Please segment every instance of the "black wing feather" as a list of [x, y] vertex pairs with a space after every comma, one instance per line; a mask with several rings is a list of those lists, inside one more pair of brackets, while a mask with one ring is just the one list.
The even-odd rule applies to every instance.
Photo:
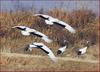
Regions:
[[37, 36], [41, 38], [42, 37], [44, 37], [33, 32], [29, 32], [32, 34]]
[[40, 18], [47, 20], [50, 18], [46, 18], [41, 15], [38, 17], [42, 17]]
[[50, 53], [42, 48], [44, 46], [40, 45], [37, 45], [38, 49], [39, 48], [47, 54], [48, 54]]
[[15, 27], [18, 29], [25, 31], [27, 29], [25, 28]]

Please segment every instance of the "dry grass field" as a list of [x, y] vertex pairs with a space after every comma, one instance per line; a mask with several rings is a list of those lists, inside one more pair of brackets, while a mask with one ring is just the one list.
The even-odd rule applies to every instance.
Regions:
[[54, 70], [52, 71], [58, 71], [56, 70], [61, 71], [65, 70], [68, 71], [91, 71], [89, 70], [94, 71], [98, 71], [99, 67], [98, 69], [98, 64], [99, 62], [97, 60], [85, 59], [84, 60], [80, 58], [63, 57], [57, 57], [58, 60], [57, 63], [53, 63], [52, 61], [47, 58], [47, 56], [31, 55], [22, 54], [12, 53], [2, 53], [0, 54], [1, 56], [1, 60], [4, 61], [0, 63], [2, 63], [1, 66], [2, 72], [3, 70], [6, 71], [4, 70], [11, 71], [33, 71], [31, 70], [38, 71], [42, 71], [40, 70], [46, 71], [50, 70], [50, 71]]
[[[46, 12], [42, 12], [42, 13], [50, 15], [68, 23], [77, 30], [75, 34], [72, 34], [58, 26], [50, 26], [46, 25], [44, 21], [42, 19], [32, 16], [35, 14], [32, 12], [25, 11], [7, 12], [0, 12], [0, 70], [6, 71], [4, 70], [11, 71], [29, 71], [36, 70], [34, 71], [47, 70], [58, 70], [77, 71], [98, 71], [99, 59], [99, 44], [98, 40], [99, 34], [98, 35], [99, 27], [99, 20], [95, 13], [93, 11], [85, 9], [73, 10], [73, 12], [68, 12], [62, 9], [60, 10], [56, 8], [54, 9], [52, 9], [45, 13]], [[17, 25], [22, 25], [30, 27], [42, 32], [50, 37], [53, 41], [53, 43], [48, 44], [39, 38], [35, 36], [22, 36], [19, 30], [14, 29], [10, 28]], [[40, 42], [40, 41], [42, 42], [52, 49], [54, 53], [57, 57], [58, 58], [58, 62], [56, 63], [52, 63], [52, 61], [46, 56], [47, 55], [40, 50], [34, 48], [32, 52], [25, 52], [24, 49], [28, 44], [32, 43], [32, 41]], [[86, 54], [83, 55], [79, 58], [76, 57], [76, 52], [78, 48], [83, 47], [86, 40], [87, 40], [91, 41], [91, 45]], [[64, 52], [63, 56], [57, 56], [56, 53], [57, 49], [61, 46], [60, 45], [63, 41], [64, 40], [68, 40], [69, 42], [69, 46], [65, 53]]]

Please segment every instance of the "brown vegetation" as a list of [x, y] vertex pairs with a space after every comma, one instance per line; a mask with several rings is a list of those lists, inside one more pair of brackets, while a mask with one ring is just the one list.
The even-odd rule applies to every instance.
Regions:
[[57, 57], [58, 59], [57, 63], [53, 63], [48, 57], [44, 56], [40, 56], [36, 55], [37, 56], [23, 54], [9, 53], [1, 53], [0, 56], [1, 54], [1, 59], [4, 59], [5, 62], [1, 64], [1, 70], [3, 71], [7, 70], [5, 71], [34, 71], [32, 70], [37, 71], [42, 71], [40, 70], [45, 71], [88, 71], [92, 70], [90, 71], [96, 71], [94, 72], [98, 71], [98, 61], [94, 60], [86, 59], [82, 60], [84, 59], [72, 58], [68, 57], [64, 57], [60, 58], [62, 57]]
[[[60, 10], [56, 8], [48, 11], [47, 14], [59, 19], [66, 22], [76, 29], [77, 32], [74, 34], [72, 34], [66, 30], [65, 30], [58, 26], [50, 26], [46, 25], [44, 21], [41, 19], [37, 17], [34, 17], [32, 12], [23, 11], [11, 12], [1, 12], [0, 15], [0, 48], [0, 52], [18, 53], [25, 53], [39, 55], [46, 55], [40, 50], [34, 49], [33, 52], [24, 52], [24, 48], [33, 41], [42, 42], [46, 44], [48, 47], [52, 48], [53, 52], [56, 54], [57, 49], [61, 46], [60, 45], [63, 41], [65, 39], [69, 41], [69, 47], [65, 53], [63, 54], [64, 58], [65, 56], [74, 57], [74, 55], [76, 51], [79, 47], [83, 47], [83, 43], [87, 41], [85, 40], [90, 40], [91, 42], [91, 46], [85, 57], [88, 58], [89, 56], [87, 55], [91, 55], [90, 59], [98, 59], [99, 54], [98, 49], [98, 39], [99, 33], [98, 35], [99, 20], [95, 13], [90, 10], [84, 9], [76, 10], [72, 12], [69, 12], [62, 9]], [[42, 32], [47, 35], [52, 39], [54, 40], [53, 43], [49, 44], [45, 43], [45, 42], [39, 38], [35, 36], [22, 36], [19, 30], [14, 29], [10, 28], [17, 25], [22, 25], [30, 27], [35, 29], [41, 32]], [[42, 13], [45, 13], [43, 12], [39, 11]], [[0, 60], [0, 64], [2, 63]], [[63, 62], [62, 66], [64, 64]], [[92, 66], [91, 70], [93, 68]], [[53, 68], [52, 65], [51, 67]], [[94, 51], [95, 49], [95, 53]]]
[[59, 47], [59, 45], [64, 39], [68, 40], [70, 45], [72, 46], [70, 47], [74, 46], [74, 44], [79, 42], [82, 41], [86, 40], [90, 40], [92, 44], [93, 42], [95, 45], [98, 41], [98, 19], [95, 14], [95, 12], [94, 14], [91, 10], [81, 9], [76, 11], [70, 12], [71, 13], [64, 11], [66, 10], [52, 9], [54, 10], [50, 10], [49, 9], [48, 14], [59, 19], [68, 23], [73, 27], [75, 28], [77, 32], [74, 34], [69, 33], [69, 32], [62, 29], [60, 28], [62, 27], [54, 26], [50, 26], [46, 25], [44, 21], [39, 18], [34, 17], [32, 13], [31, 12], [21, 11], [6, 13], [8, 12], [2, 13], [2, 12], [0, 13], [1, 17], [0, 22], [1, 22], [0, 29], [1, 47], [1, 49], [4, 49], [4, 46], [11, 48], [11, 50], [14, 48], [19, 48], [25, 46], [27, 44], [31, 43], [33, 39], [34, 41], [38, 41], [42, 40], [34, 36], [28, 36], [30, 37], [23, 36], [18, 32], [20, 31], [10, 28], [17, 25], [24, 25], [35, 29], [44, 33], [50, 37], [50, 38], [54, 40], [54, 43], [56, 43], [56, 47], [53, 43], [52, 45], [53, 45], [52, 47], [50, 43], [50, 47], [55, 48]]

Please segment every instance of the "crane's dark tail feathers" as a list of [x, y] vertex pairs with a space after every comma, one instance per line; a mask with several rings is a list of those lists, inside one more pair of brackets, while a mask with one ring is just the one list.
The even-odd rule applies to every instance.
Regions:
[[81, 55], [81, 51], [79, 51], [78, 50], [77, 55]]
[[62, 53], [59, 49], [57, 52], [57, 56], [58, 55]]
[[27, 45], [24, 50], [24, 51], [28, 51], [29, 47], [29, 45]]

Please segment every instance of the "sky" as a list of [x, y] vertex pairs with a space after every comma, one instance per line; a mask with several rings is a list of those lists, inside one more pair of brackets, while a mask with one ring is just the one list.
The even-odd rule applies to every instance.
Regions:
[[61, 8], [63, 8], [69, 11], [72, 11], [74, 9], [75, 10], [83, 7], [86, 8], [93, 10], [95, 13], [99, 13], [99, 0], [95, 0], [89, 1], [90, 0], [84, 1], [86, 0], [76, 1], [77, 0], [73, 1], [75, 0], [71, 1], [67, 0], [60, 1], [52, 0], [54, 1], [50, 0], [46, 1], [47, 0], [39, 0], [41, 1], [37, 0], [32, 0], [34, 1], [30, 0], [0, 0], [0, 6], [1, 4], [0, 8], [1, 6], [0, 10], [4, 11], [8, 11], [13, 10], [13, 11], [17, 9], [18, 7], [21, 8], [21, 7], [25, 9], [29, 10], [34, 7], [36, 11], [37, 9], [37, 11], [41, 9], [41, 8], [45, 8], [43, 9], [46, 10], [51, 9], [56, 7]]

